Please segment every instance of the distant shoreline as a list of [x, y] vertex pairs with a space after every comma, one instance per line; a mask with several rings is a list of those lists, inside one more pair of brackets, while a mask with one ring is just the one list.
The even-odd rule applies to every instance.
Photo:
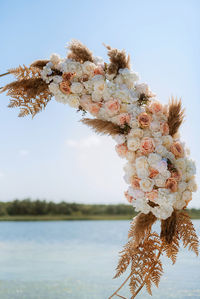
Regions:
[[[18, 216], [0, 216], [0, 221], [64, 221], [91, 220], [130, 220], [130, 222], [135, 215], [88, 215], [68, 215], [32, 215], [34, 216], [28, 215], [22, 215]], [[190, 215], [192, 219], [200, 219], [200, 217], [195, 217], [195, 215]]]

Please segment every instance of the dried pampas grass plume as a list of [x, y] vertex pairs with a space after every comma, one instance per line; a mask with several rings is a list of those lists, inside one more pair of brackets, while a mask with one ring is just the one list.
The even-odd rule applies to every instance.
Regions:
[[184, 119], [184, 109], [182, 109], [182, 106], [181, 99], [179, 100], [177, 100], [177, 98], [172, 97], [169, 103], [168, 121], [169, 129], [169, 134], [172, 136], [176, 134]]
[[108, 54], [110, 62], [110, 63], [107, 68], [108, 74], [114, 74], [116, 75], [119, 69], [128, 68], [130, 69], [130, 57], [129, 55], [127, 56], [125, 51], [123, 50], [121, 50], [121, 51], [115, 48], [111, 48], [110, 46], [103, 44], [108, 50]]
[[30, 66], [30, 67], [37, 68], [41, 70], [42, 70], [45, 65], [46, 67], [46, 64], [51, 60], [37, 60], [33, 62]]
[[67, 58], [76, 60], [77, 61], [81, 63], [85, 63], [83, 62], [88, 61], [93, 62], [93, 56], [91, 51], [84, 45], [79, 41], [74, 39], [69, 43], [69, 44], [67, 48], [71, 51], [69, 53], [67, 57]]
[[117, 134], [121, 134], [123, 133], [123, 129], [119, 126], [115, 124], [110, 121], [108, 121], [97, 119], [93, 119], [85, 118], [80, 121], [84, 124], [85, 124], [90, 127], [97, 133], [103, 135], [109, 135], [113, 136]]

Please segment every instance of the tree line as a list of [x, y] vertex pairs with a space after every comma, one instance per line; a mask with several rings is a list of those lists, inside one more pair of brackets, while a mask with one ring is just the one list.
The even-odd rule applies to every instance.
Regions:
[[[32, 200], [28, 198], [21, 201], [17, 199], [12, 201], [6, 202], [0, 202], [0, 216], [5, 216], [30, 215], [34, 216], [35, 215], [75, 215], [79, 216], [83, 215], [131, 215], [132, 217], [137, 214], [131, 205], [123, 204], [89, 204], [73, 203], [63, 201], [58, 203], [51, 201], [42, 200], [36, 199], [38, 200]], [[188, 212], [192, 218], [200, 218], [200, 209], [189, 209]]]

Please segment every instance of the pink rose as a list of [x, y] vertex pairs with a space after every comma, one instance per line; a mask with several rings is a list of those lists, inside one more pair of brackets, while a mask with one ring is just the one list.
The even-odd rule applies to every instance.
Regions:
[[132, 203], [133, 201], [133, 197], [129, 195], [127, 191], [125, 192], [124, 193], [126, 198], [129, 203]]
[[138, 119], [139, 125], [143, 128], [148, 128], [151, 122], [151, 116], [148, 114], [144, 112], [144, 113], [139, 114]]
[[145, 154], [145, 155], [153, 152], [155, 148], [155, 146], [152, 138], [146, 137], [144, 138], [143, 138], [140, 145], [140, 149], [143, 154]]
[[181, 175], [180, 171], [176, 170], [177, 171], [172, 171], [171, 173], [171, 177], [175, 179], [176, 181], [180, 181], [181, 179]]
[[119, 115], [118, 120], [118, 121], [120, 125], [129, 124], [131, 119], [131, 118], [130, 114], [126, 113], [123, 113]]
[[120, 105], [118, 101], [119, 100], [113, 99], [111, 100], [110, 100], [105, 103], [105, 107], [107, 111], [110, 115], [113, 115], [117, 113], [117, 111], [118, 113], [120, 109]]
[[161, 127], [162, 135], [169, 135], [169, 127], [167, 122], [166, 122], [162, 124]]
[[95, 103], [91, 103], [90, 105], [89, 103], [89, 112], [95, 116], [97, 116], [100, 109], [100, 104]]
[[168, 178], [166, 182], [165, 186], [168, 190], [169, 188], [171, 192], [176, 192], [177, 190], [178, 185], [176, 180], [173, 178]]
[[183, 157], [184, 153], [184, 151], [182, 146], [179, 142], [175, 142], [171, 145], [170, 150], [175, 156], [177, 158]]
[[133, 177], [131, 180], [131, 184], [134, 190], [135, 189], [140, 189], [140, 179], [136, 177]]
[[94, 69], [94, 75], [104, 75], [105, 74], [103, 68], [100, 66], [98, 66], [98, 67]]
[[158, 113], [163, 111], [163, 107], [161, 103], [157, 102], [152, 102], [149, 108], [150, 111], [154, 114]]
[[59, 87], [62, 93], [66, 94], [70, 94], [71, 92], [70, 85], [68, 81], [62, 81], [59, 85]]
[[149, 169], [150, 175], [149, 173], [149, 178], [151, 178], [151, 179], [155, 177], [159, 174], [159, 171], [155, 169], [150, 167]]
[[128, 149], [126, 145], [127, 144], [119, 144], [118, 146], [117, 144], [115, 148], [117, 152], [120, 157], [125, 157], [128, 151]]

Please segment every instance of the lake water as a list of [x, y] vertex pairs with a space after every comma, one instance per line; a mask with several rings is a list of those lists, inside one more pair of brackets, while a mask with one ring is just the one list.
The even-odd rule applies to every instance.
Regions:
[[[92, 299], [107, 299], [120, 284], [121, 279], [112, 279], [118, 258], [118, 253], [122, 248], [123, 244], [127, 241], [127, 234], [130, 222], [128, 221], [57, 221], [55, 222], [0, 222], [0, 298], [3, 299], [61, 299], [69, 298]], [[200, 259], [190, 252], [185, 249], [181, 249], [178, 258], [177, 262], [173, 267], [168, 259], [164, 259], [164, 274], [161, 280], [159, 289], [153, 288], [153, 298], [179, 298], [183, 299], [188, 298], [200, 298]], [[194, 222], [198, 235], [200, 235], [200, 220], [195, 220]], [[136, 298], [150, 298], [144, 289]], [[128, 298], [131, 298], [127, 287], [120, 293]], [[126, 273], [122, 279], [126, 278]]]

